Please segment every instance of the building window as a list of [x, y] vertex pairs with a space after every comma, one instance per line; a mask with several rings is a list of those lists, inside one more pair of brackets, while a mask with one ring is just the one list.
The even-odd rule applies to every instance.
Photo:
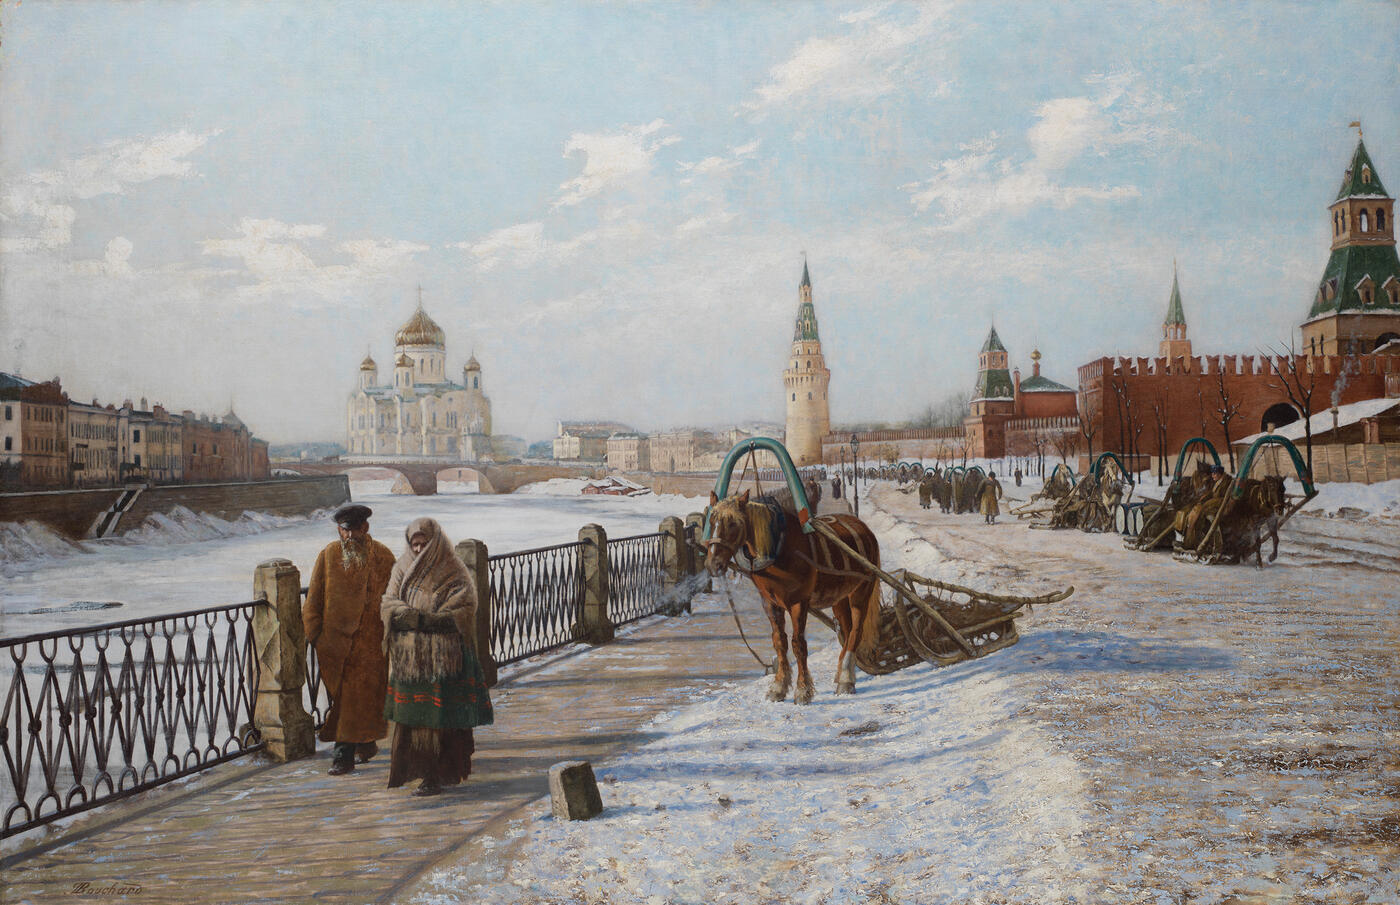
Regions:
[[134, 465], [139, 468], [141, 465], [141, 457], [139, 453], [134, 456]]
[[4, 448], [7, 452], [12, 450], [12, 437], [7, 436], [5, 439]]
[[1363, 210], [1360, 212], [1359, 225], [1360, 232], [1364, 233], [1368, 231], [1368, 216], [1367, 211]]
[[796, 395], [794, 392], [792, 395], [792, 401], [796, 401]]
[[132, 442], [137, 443], [141, 442], [141, 434], [139, 429], [133, 431]]
[[7, 405], [5, 408], [5, 420], [8, 421], [13, 420], [13, 415], [12, 406]]
[[1368, 166], [1363, 164], [1362, 175], [1362, 182], [1368, 184], [1371, 182], [1371, 172]]
[[807, 397], [809, 401], [812, 400], [813, 396], [812, 392], [808, 392]]
[[1386, 227], [1386, 215], [1384, 209], [1377, 209], [1376, 214], [1376, 227], [1377, 231], [1384, 231]]

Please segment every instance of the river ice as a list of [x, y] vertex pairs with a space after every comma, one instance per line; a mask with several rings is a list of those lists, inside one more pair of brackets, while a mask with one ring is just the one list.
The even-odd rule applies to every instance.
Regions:
[[[35, 524], [0, 524], [0, 638], [91, 625], [250, 600], [254, 568], [261, 562], [277, 557], [290, 559], [302, 569], [304, 582], [319, 550], [337, 537], [328, 511], [297, 519], [253, 514], [234, 522], [184, 511], [151, 520], [123, 537], [72, 543]], [[533, 485], [507, 496], [448, 493], [426, 497], [389, 494], [389, 481], [352, 484], [353, 498], [372, 507], [371, 532], [397, 555], [404, 549], [403, 531], [408, 522], [423, 515], [437, 519], [454, 542], [471, 536], [484, 541], [492, 555], [575, 540], [582, 525], [597, 522], [613, 537], [656, 531], [664, 516], [683, 516], [701, 507], [699, 500], [651, 495], [624, 497], [580, 494], [581, 481], [562, 480]]]

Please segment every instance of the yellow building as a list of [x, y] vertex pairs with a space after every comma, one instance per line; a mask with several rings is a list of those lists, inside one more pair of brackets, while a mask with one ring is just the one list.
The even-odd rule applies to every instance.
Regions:
[[785, 445], [794, 463], [799, 467], [822, 463], [822, 438], [830, 432], [829, 406], [827, 396], [831, 372], [825, 366], [812, 297], [812, 288], [807, 266], [805, 262], [799, 290], [799, 311], [796, 321], [788, 368], [784, 370], [784, 384], [787, 395]]
[[473, 355], [464, 366], [460, 384], [447, 378], [445, 332], [422, 310], [421, 291], [418, 309], [396, 334], [391, 383], [380, 385], [376, 362], [368, 355], [361, 364], [358, 390], [349, 399], [347, 415], [347, 460], [376, 461], [396, 460], [487, 461], [491, 459], [491, 407], [483, 387], [481, 366]]

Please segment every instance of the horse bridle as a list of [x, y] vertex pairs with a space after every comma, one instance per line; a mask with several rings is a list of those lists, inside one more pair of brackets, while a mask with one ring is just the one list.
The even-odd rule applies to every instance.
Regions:
[[703, 543], [708, 557], [711, 551], [716, 548], [727, 553], [726, 569], [732, 568], [739, 573], [752, 575], [752, 571], [744, 569], [737, 564], [736, 559], [739, 549], [745, 546], [745, 541], [741, 534], [740, 538], [736, 543], [730, 544], [723, 541], [713, 531], [714, 527], [711, 521], [713, 517], [712, 508], [707, 506], [704, 512], [704, 523], [710, 530], [713, 535]]

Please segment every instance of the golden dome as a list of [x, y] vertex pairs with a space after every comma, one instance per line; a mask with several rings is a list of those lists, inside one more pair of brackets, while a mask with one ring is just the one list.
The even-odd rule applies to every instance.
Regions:
[[396, 334], [395, 342], [397, 346], [433, 346], [445, 349], [445, 333], [426, 313], [420, 306], [411, 317]]
[[377, 366], [371, 356], [367, 355], [360, 365], [360, 370], [376, 370]]
[[473, 354], [469, 359], [465, 366], [465, 370], [470, 371], [481, 371], [481, 366]]

